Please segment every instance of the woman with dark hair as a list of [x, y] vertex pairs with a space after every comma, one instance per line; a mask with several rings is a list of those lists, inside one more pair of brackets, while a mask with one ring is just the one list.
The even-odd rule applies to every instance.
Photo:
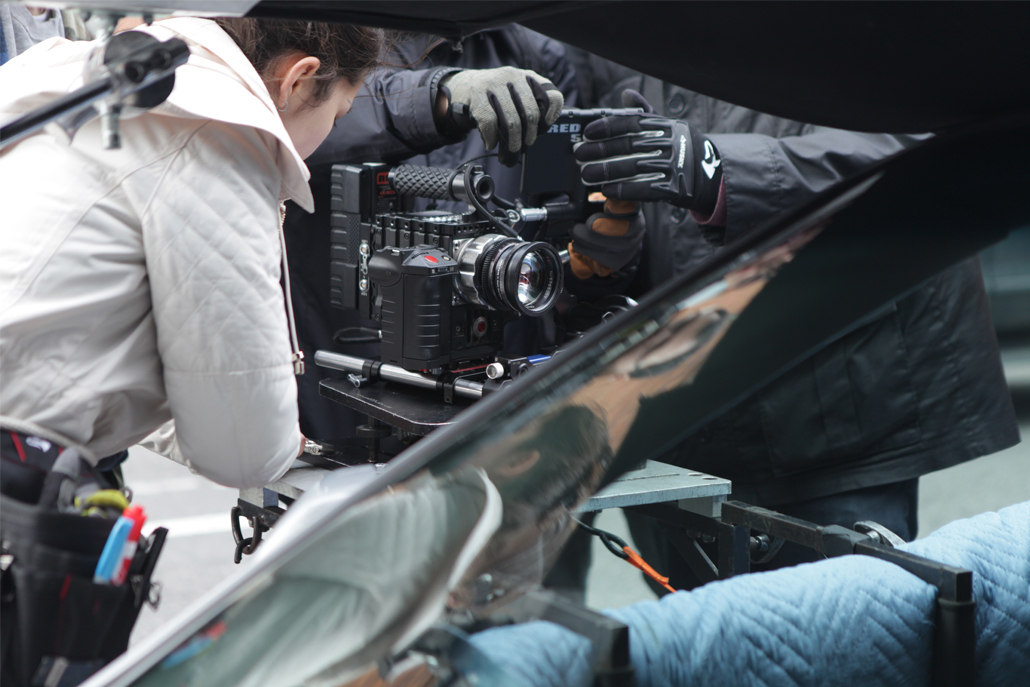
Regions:
[[[0, 152], [5, 217], [0, 230], [4, 247], [0, 259], [0, 418], [4, 492], [31, 503], [39, 498], [44, 476], [61, 448], [73, 448], [92, 466], [160, 429], [164, 452], [212, 480], [237, 488], [271, 483], [285, 472], [304, 443], [297, 422], [295, 374], [303, 368], [290, 337], [292, 319], [280, 285], [282, 203], [289, 198], [310, 212], [313, 205], [304, 161], [348, 110], [367, 73], [378, 65], [384, 36], [379, 30], [346, 25], [272, 20], [173, 18], [140, 29], [160, 39], [180, 38], [190, 46], [190, 60], [177, 70], [175, 87], [166, 102], [150, 110], [123, 112], [121, 150], [102, 149], [99, 120], [88, 122], [70, 141], [60, 128], [49, 127]], [[92, 44], [55, 39], [36, 46], [0, 69], [0, 121], [34, 108], [80, 86]]]

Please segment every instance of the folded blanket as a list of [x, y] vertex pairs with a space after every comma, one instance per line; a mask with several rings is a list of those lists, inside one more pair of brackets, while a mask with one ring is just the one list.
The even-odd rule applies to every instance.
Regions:
[[[846, 556], [767, 573], [740, 576], [605, 613], [630, 626], [632, 659], [638, 687], [745, 685], [797, 687], [804, 685], [930, 685], [936, 589], [891, 563], [864, 556]], [[977, 616], [977, 687], [1024, 684], [1030, 672], [1030, 502], [950, 524], [927, 538], [903, 547], [912, 553], [973, 571]], [[545, 636], [536, 624], [495, 629], [471, 640], [489, 655], [519, 668], [525, 685], [576, 684], [584, 672], [579, 636], [553, 625]]]

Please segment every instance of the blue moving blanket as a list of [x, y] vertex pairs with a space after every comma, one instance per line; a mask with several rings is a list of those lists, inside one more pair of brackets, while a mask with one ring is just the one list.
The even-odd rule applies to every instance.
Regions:
[[[936, 589], [893, 564], [857, 554], [767, 573], [740, 576], [606, 613], [630, 626], [632, 656], [638, 687], [753, 685], [775, 687], [842, 685], [930, 685]], [[909, 552], [973, 571], [977, 616], [977, 687], [1030, 685], [1030, 502], [947, 525], [928, 537], [904, 546]], [[583, 638], [555, 626], [543, 634], [538, 624], [494, 629], [472, 637], [473, 644], [500, 662], [528, 686], [584, 683]]]

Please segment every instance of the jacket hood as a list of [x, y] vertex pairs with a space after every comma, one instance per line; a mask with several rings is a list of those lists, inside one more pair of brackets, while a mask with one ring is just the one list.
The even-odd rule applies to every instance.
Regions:
[[[313, 201], [308, 183], [309, 172], [285, 128], [261, 78], [235, 42], [212, 20], [184, 17], [164, 20], [140, 29], [162, 41], [177, 37], [187, 43], [191, 52], [188, 62], [177, 70], [175, 87], [167, 100], [152, 111], [170, 116], [216, 120], [266, 131], [280, 143], [276, 162], [282, 178], [281, 200], [291, 199], [308, 212], [313, 211]], [[6, 119], [41, 105], [82, 86], [84, 65], [94, 44], [57, 38], [41, 43], [4, 66], [0, 80], [0, 119]]]
[[[281, 145], [277, 162], [283, 177], [283, 200], [289, 198], [309, 212], [313, 211], [313, 201], [308, 184], [309, 171], [286, 130], [264, 83], [250, 62], [229, 35], [211, 20], [198, 18], [174, 18], [155, 23], [143, 30], [161, 40], [180, 37], [190, 47], [191, 55], [188, 63], [176, 71], [176, 85], [167, 101], [156, 109], [162, 112], [213, 119], [267, 131], [278, 139]], [[241, 102], [252, 102], [247, 94], [261, 102], [244, 108], [237, 105]], [[190, 88], [181, 88], [179, 84], [188, 84]]]

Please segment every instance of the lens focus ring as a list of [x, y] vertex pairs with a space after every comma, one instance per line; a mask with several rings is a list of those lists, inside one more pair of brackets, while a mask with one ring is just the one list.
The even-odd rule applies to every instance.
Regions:
[[498, 310], [513, 311], [526, 315], [537, 316], [547, 312], [554, 304], [563, 287], [563, 267], [557, 250], [546, 242], [522, 242], [498, 234], [487, 234], [464, 244], [458, 252], [457, 260], [459, 269], [457, 291], [466, 301], [484, 305]]
[[457, 251], [458, 275], [457, 289], [460, 296], [466, 301], [490, 307], [496, 307], [486, 299], [488, 291], [483, 282], [484, 270], [483, 265], [492, 263], [492, 259], [500, 245], [506, 242], [515, 242], [511, 238], [495, 234], [487, 234], [467, 242]]
[[504, 248], [504, 256], [498, 256], [494, 282], [502, 286], [500, 295], [513, 309], [522, 314], [533, 316], [540, 316], [552, 308], [562, 289], [563, 283], [563, 269], [559, 254], [551, 244], [540, 242], [527, 242]]

